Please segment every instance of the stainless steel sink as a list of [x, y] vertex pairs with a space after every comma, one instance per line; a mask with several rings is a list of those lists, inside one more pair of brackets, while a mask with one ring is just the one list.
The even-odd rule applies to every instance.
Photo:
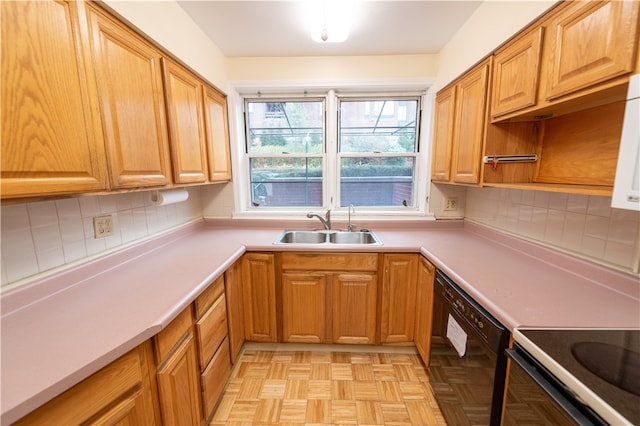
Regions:
[[276, 240], [276, 244], [318, 244], [326, 242], [326, 232], [316, 231], [309, 231], [299, 230], [297, 231], [286, 231]]
[[309, 244], [316, 245], [320, 244], [333, 245], [383, 245], [373, 232], [368, 230], [354, 231], [301, 230], [285, 230], [276, 240], [273, 244], [279, 245], [284, 244], [288, 245], [293, 244]]

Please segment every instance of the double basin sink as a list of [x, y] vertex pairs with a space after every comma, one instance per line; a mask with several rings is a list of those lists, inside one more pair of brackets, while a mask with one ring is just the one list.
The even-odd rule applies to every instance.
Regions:
[[321, 244], [344, 245], [382, 245], [382, 243], [372, 231], [368, 230], [349, 231], [329, 230], [285, 230], [273, 243], [278, 245], [283, 244], [289, 245], [294, 244], [311, 244], [316, 245]]

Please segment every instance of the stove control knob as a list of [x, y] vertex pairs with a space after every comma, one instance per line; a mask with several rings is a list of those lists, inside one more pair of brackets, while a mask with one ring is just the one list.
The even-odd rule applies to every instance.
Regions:
[[478, 321], [477, 324], [478, 328], [482, 329], [484, 326], [483, 322], [482, 321]]

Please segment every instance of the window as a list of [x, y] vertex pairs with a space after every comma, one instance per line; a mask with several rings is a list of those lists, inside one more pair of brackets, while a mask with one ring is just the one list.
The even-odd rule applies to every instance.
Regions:
[[419, 201], [419, 194], [426, 194], [426, 187], [420, 185], [418, 175], [419, 164], [426, 163], [426, 157], [419, 152], [420, 118], [422, 94], [401, 95], [337, 95], [332, 90], [321, 96], [299, 97], [244, 98], [245, 126], [244, 168], [246, 200], [244, 211], [274, 211], [328, 208], [341, 209], [351, 205], [375, 212], [414, 212], [425, 205]]

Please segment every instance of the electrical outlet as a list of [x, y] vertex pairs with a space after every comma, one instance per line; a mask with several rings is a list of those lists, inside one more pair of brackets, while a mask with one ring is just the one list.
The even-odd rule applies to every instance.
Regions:
[[457, 198], [445, 198], [444, 206], [443, 210], [446, 211], [453, 211], [457, 210]]
[[114, 234], [114, 227], [113, 222], [112, 215], [104, 215], [102, 216], [98, 216], [93, 218], [94, 228], [94, 236], [96, 239], [103, 238]]

